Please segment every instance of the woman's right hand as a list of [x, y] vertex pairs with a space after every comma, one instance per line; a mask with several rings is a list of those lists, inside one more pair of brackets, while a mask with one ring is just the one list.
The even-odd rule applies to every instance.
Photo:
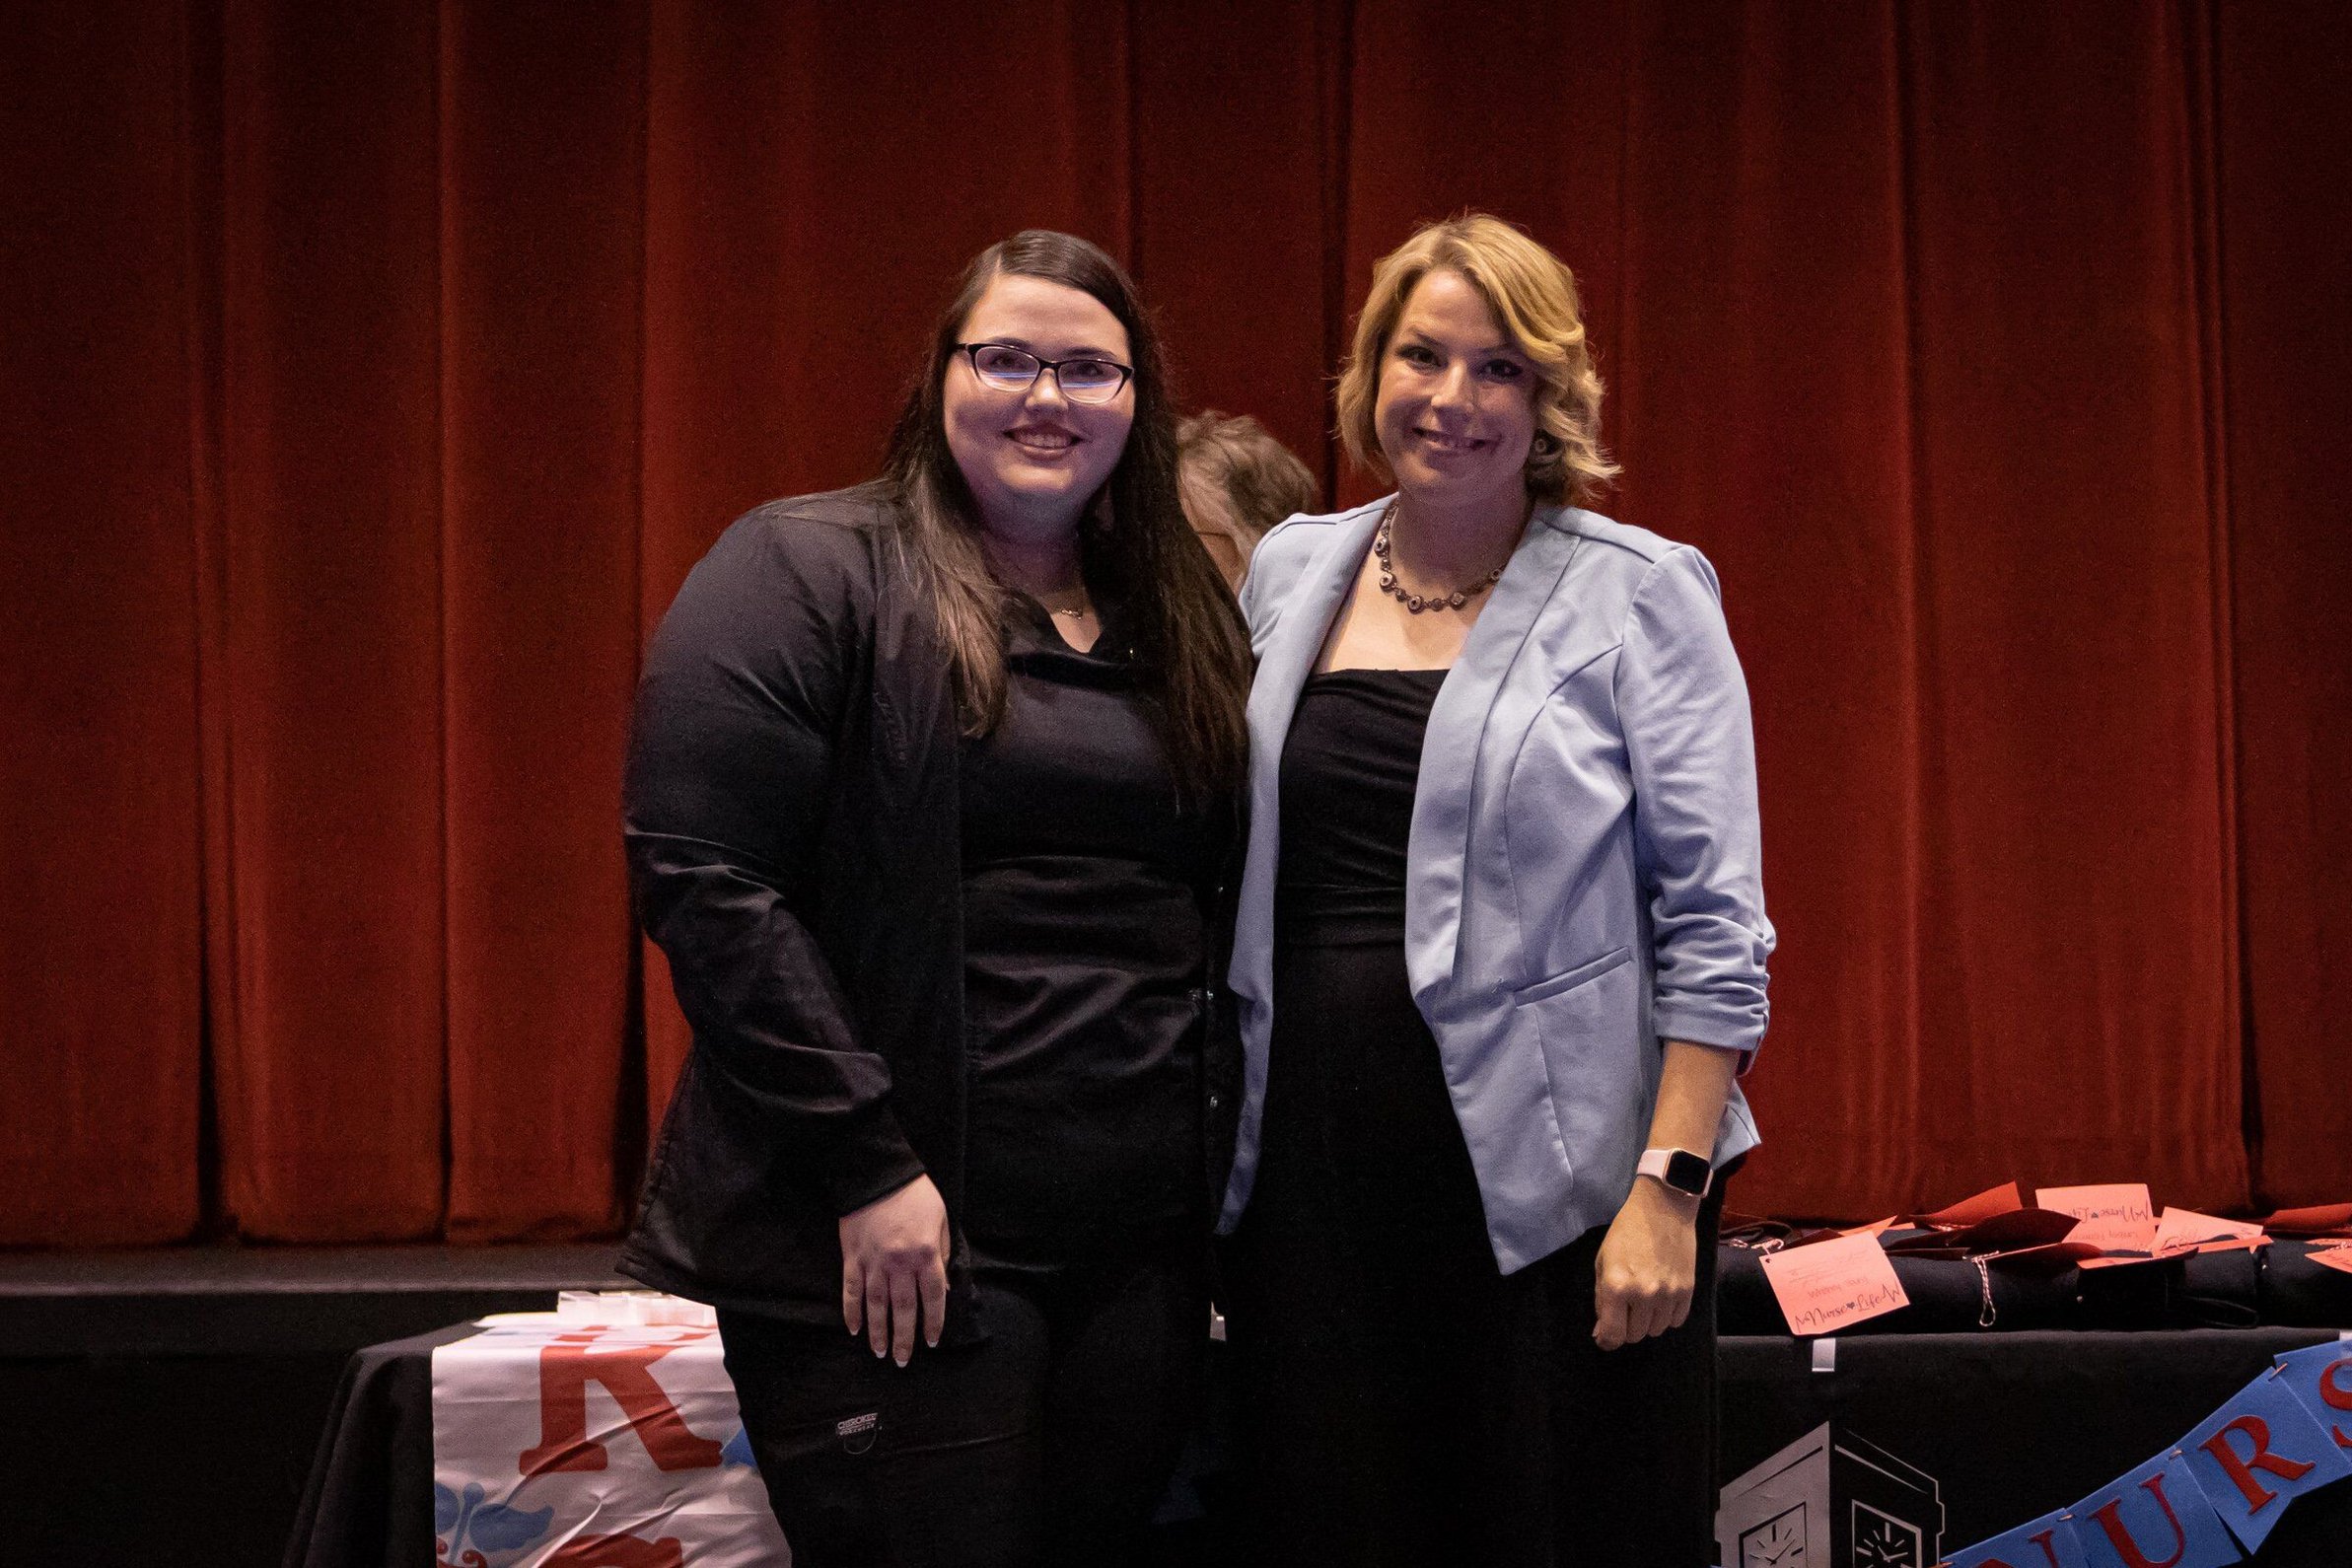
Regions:
[[937, 1346], [945, 1314], [950, 1238], [945, 1203], [929, 1176], [919, 1176], [902, 1187], [842, 1217], [838, 1223], [843, 1265], [841, 1306], [849, 1333], [864, 1331], [876, 1356], [891, 1354], [901, 1368], [910, 1361], [919, 1318], [927, 1346]]

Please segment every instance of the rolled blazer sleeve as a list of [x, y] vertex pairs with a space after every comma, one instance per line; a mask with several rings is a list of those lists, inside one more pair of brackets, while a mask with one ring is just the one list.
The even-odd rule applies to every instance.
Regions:
[[1655, 960], [1654, 1031], [1661, 1037], [1754, 1052], [1765, 1031], [1768, 1017], [1766, 961], [1775, 939], [1762, 907], [1758, 807], [1750, 712], [1744, 678], [1722, 612], [1717, 578], [1700, 552], [1681, 545], [1652, 562], [1629, 606], [1615, 677], [1615, 692], [1633, 783], [1635, 854], [1651, 913]]
[[677, 997], [705, 1062], [732, 1082], [783, 1161], [844, 1214], [893, 1190], [924, 1172], [891, 1108], [889, 1065], [857, 1038], [835, 975], [807, 925], [837, 740], [872, 640], [872, 568], [851, 535], [823, 525], [755, 514], [736, 524], [688, 577], [652, 646], [637, 695], [624, 792], [624, 832], [633, 898], [643, 927], [668, 958]]

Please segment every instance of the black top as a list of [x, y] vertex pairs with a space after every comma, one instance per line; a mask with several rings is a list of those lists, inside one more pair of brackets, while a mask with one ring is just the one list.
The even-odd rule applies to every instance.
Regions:
[[1111, 612], [1092, 652], [1069, 648], [1034, 601], [1017, 597], [1007, 627], [1008, 699], [1002, 723], [962, 750], [962, 820], [965, 1009], [971, 1067], [965, 1225], [975, 1241], [1081, 1238], [1129, 1225], [1179, 1219], [1195, 1210], [1200, 1119], [1198, 1025], [1208, 941], [1204, 911], [1220, 837], [1200, 808], [1183, 806]]
[[1280, 844], [1275, 923], [1279, 940], [1294, 944], [1401, 944], [1404, 934], [1407, 846], [1426, 722], [1447, 671], [1347, 670], [1310, 676], [1289, 728], [1280, 765]]
[[[719, 1305], [839, 1329], [838, 1216], [925, 1173], [942, 1188], [954, 1230], [947, 1334], [957, 1338], [972, 1324], [963, 1213], [968, 1070], [961, 918], [961, 723], [926, 593], [906, 575], [895, 536], [905, 522], [896, 496], [881, 484], [764, 505], [737, 521], [687, 578], [649, 652], [636, 702], [623, 809], [632, 896], [646, 931], [661, 947], [694, 1038], [648, 1165], [645, 1194], [618, 1267], [648, 1284]], [[1201, 1084], [1207, 1126], [1189, 1168], [1204, 1204], [1224, 1189], [1242, 1080], [1237, 1017], [1222, 987], [1214, 994]], [[1220, 970], [1230, 912], [1221, 899], [1209, 969]]]

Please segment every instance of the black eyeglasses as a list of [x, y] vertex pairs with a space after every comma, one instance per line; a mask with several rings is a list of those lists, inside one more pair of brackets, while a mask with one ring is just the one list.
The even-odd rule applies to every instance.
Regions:
[[956, 348], [967, 357], [977, 378], [993, 390], [1022, 392], [1031, 387], [1041, 373], [1051, 370], [1061, 392], [1072, 401], [1087, 404], [1105, 404], [1117, 396], [1133, 374], [1131, 367], [1097, 356], [1048, 361], [1022, 349], [1001, 343], [959, 343]]

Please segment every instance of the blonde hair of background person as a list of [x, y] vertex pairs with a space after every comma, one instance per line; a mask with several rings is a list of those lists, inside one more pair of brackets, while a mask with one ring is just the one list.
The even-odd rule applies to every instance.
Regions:
[[1230, 585], [1238, 589], [1257, 540], [1284, 518], [1311, 510], [1319, 491], [1313, 471], [1254, 418], [1206, 410], [1182, 420], [1177, 427], [1179, 497], [1197, 536]]
[[1604, 389], [1593, 362], [1572, 274], [1543, 246], [1507, 222], [1471, 212], [1444, 223], [1427, 225], [1378, 264], [1336, 392], [1339, 438], [1351, 461], [1386, 479], [1393, 477], [1375, 426], [1382, 356], [1409, 296], [1425, 276], [1436, 270], [1456, 271], [1472, 284], [1520, 352], [1531, 362], [1538, 381], [1533, 403], [1536, 432], [1525, 472], [1529, 496], [1543, 505], [1590, 501], [1619, 470], [1600, 446], [1600, 414]]

